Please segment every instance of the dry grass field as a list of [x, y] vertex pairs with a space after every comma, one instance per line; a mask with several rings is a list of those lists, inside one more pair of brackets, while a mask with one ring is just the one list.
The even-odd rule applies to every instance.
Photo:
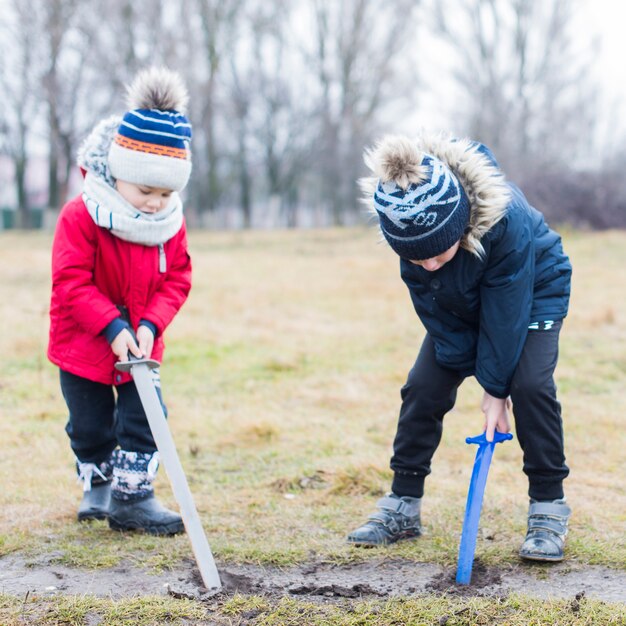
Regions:
[[[399, 392], [424, 335], [399, 275], [397, 257], [378, 241], [374, 229], [227, 233], [193, 232], [189, 241], [195, 270], [191, 296], [167, 333], [162, 378], [171, 427], [212, 548], [218, 561], [286, 565], [312, 560], [351, 563], [380, 557], [380, 551], [359, 551], [344, 545], [344, 535], [369, 514], [375, 501], [389, 486], [388, 460], [399, 406]], [[138, 535], [113, 535], [103, 522], [78, 526], [74, 515], [81, 493], [73, 473], [73, 460], [64, 430], [66, 410], [59, 391], [57, 370], [46, 361], [50, 233], [1, 233], [0, 238], [0, 317], [3, 326], [0, 335], [0, 557], [17, 553], [33, 559], [51, 553], [55, 562], [78, 567], [108, 567], [125, 560], [147, 568], [170, 568], [192, 554], [185, 536], [164, 540]], [[626, 232], [587, 233], [565, 232], [563, 241], [575, 267], [571, 311], [561, 336], [561, 354], [557, 377], [565, 424], [567, 456], [571, 471], [565, 490], [574, 512], [566, 552], [571, 563], [626, 569], [626, 394], [626, 290], [623, 276], [626, 265]], [[390, 558], [454, 565], [475, 448], [465, 445], [465, 437], [481, 431], [480, 390], [472, 379], [462, 386], [456, 409], [447, 416], [442, 444], [436, 455], [422, 508], [427, 536], [386, 550]], [[477, 553], [482, 563], [495, 568], [517, 562], [516, 552], [524, 533], [527, 497], [519, 447], [515, 441], [497, 447], [484, 504]], [[301, 622], [276, 618], [301, 609], [282, 602], [274, 617], [256, 623], [410, 623], [366, 620], [367, 612], [361, 605], [363, 621], [323, 617]], [[231, 598], [220, 615], [235, 624], [253, 600]], [[160, 473], [156, 488], [166, 503], [174, 504], [164, 471]], [[615, 621], [564, 621], [559, 623], [626, 623], [626, 613], [621, 608]], [[0, 609], [17, 619], [13, 600], [5, 596]], [[171, 622], [133, 620], [124, 623], [179, 623], [170, 609]], [[519, 601], [523, 610], [536, 610], [535, 603]], [[191, 612], [183, 623], [203, 623]], [[447, 624], [471, 624], [461, 616]]]

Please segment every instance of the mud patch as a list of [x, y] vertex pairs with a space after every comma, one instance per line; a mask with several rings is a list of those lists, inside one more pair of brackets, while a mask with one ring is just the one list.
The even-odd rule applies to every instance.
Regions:
[[[224, 591], [227, 593], [237, 593], [250, 595], [257, 594], [263, 590], [261, 582], [253, 577], [245, 574], [241, 574], [232, 572], [227, 569], [223, 569], [220, 574], [221, 579]], [[196, 576], [199, 578], [199, 571]]]
[[338, 585], [323, 585], [319, 587], [312, 585], [305, 585], [288, 588], [289, 594], [296, 595], [333, 597], [352, 598], [356, 598], [364, 596], [383, 596], [388, 595], [383, 592], [379, 592], [366, 584], [358, 583], [349, 587]]
[[457, 596], [468, 596], [493, 595], [493, 590], [498, 589], [502, 587], [502, 570], [485, 566], [479, 559], [476, 559], [472, 567], [471, 584], [467, 585], [459, 585], [456, 581], [456, 569], [449, 569], [444, 571], [437, 575], [426, 585], [426, 589], [445, 594]]
[[511, 591], [542, 599], [561, 598], [571, 599], [574, 612], [580, 598], [586, 597], [612, 602], [626, 602], [626, 571], [566, 563], [547, 566], [512, 565], [504, 568], [490, 568], [478, 560], [474, 564], [471, 585], [456, 585], [455, 570], [437, 565], [400, 560], [375, 559], [362, 563], [335, 565], [322, 562], [312, 562], [288, 568], [241, 564], [217, 563], [223, 587], [219, 594], [205, 590], [196, 565], [186, 560], [175, 570], [159, 572], [138, 568], [130, 563], [123, 563], [113, 568], [84, 570], [63, 566], [52, 562], [50, 555], [33, 562], [18, 555], [0, 557], [0, 592], [23, 597], [28, 593], [42, 596], [58, 594], [104, 596], [114, 598], [167, 594], [174, 597], [207, 600], [216, 596], [239, 594], [275, 597], [307, 597], [314, 601], [337, 602], [357, 598], [405, 597], [438, 594], [461, 596], [506, 597]]

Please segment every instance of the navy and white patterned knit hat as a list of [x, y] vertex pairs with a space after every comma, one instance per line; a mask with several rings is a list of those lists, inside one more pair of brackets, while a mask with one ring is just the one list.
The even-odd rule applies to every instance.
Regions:
[[177, 73], [163, 68], [151, 68], [138, 74], [128, 91], [129, 110], [124, 116], [109, 150], [108, 161], [110, 172], [114, 178], [140, 185], [169, 189], [180, 192], [187, 184], [191, 171], [190, 141], [192, 133], [190, 123], [183, 113], [188, 97], [183, 81]]
[[373, 151], [366, 154], [366, 161], [380, 176], [375, 187], [373, 198], [382, 233], [392, 249], [401, 257], [410, 260], [424, 260], [436, 257], [450, 248], [461, 239], [469, 223], [470, 205], [466, 194], [455, 175], [445, 163], [434, 156], [419, 151], [415, 144], [403, 137], [394, 137], [384, 141]]

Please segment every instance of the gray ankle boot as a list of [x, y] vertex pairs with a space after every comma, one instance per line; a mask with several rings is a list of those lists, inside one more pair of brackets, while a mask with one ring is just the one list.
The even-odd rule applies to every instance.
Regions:
[[564, 560], [564, 551], [565, 539], [568, 532], [568, 524], [571, 513], [571, 509], [566, 503], [565, 499], [558, 499], [550, 502], [539, 502], [531, 500], [528, 516], [528, 528], [525, 540], [519, 552], [520, 557], [527, 560], [556, 562]]
[[140, 530], [157, 535], [173, 535], [184, 531], [183, 521], [179, 514], [164, 507], [154, 496], [153, 482], [158, 468], [158, 451], [153, 454], [120, 450], [115, 450], [112, 455], [113, 463], [113, 473], [111, 497], [108, 518], [110, 528], [117, 531]]
[[349, 534], [346, 542], [356, 546], [372, 546], [387, 545], [401, 540], [419, 537], [422, 533], [420, 518], [421, 499], [407, 496], [401, 497], [391, 493], [379, 500], [376, 505], [380, 509], [371, 515], [366, 523]]
[[112, 469], [111, 464], [107, 461], [99, 464], [91, 463], [84, 463], [77, 460], [77, 469], [79, 476], [79, 481], [83, 481], [83, 497], [79, 507], [77, 515], [78, 521], [99, 520], [107, 519], [110, 503], [111, 483], [110, 478]]

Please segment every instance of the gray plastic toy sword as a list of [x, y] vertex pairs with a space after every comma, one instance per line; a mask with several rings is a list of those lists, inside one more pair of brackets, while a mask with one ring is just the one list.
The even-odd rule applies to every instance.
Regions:
[[151, 359], [139, 359], [129, 354], [130, 361], [116, 363], [115, 368], [124, 372], [130, 372], [133, 378], [153, 436], [162, 461], [171, 484], [172, 490], [181, 512], [181, 516], [192, 547], [203, 582], [207, 589], [217, 590], [221, 589], [221, 582], [210, 547], [200, 521], [186, 477], [183, 469], [158, 395], [152, 379], [151, 370], [159, 367], [160, 363]]

